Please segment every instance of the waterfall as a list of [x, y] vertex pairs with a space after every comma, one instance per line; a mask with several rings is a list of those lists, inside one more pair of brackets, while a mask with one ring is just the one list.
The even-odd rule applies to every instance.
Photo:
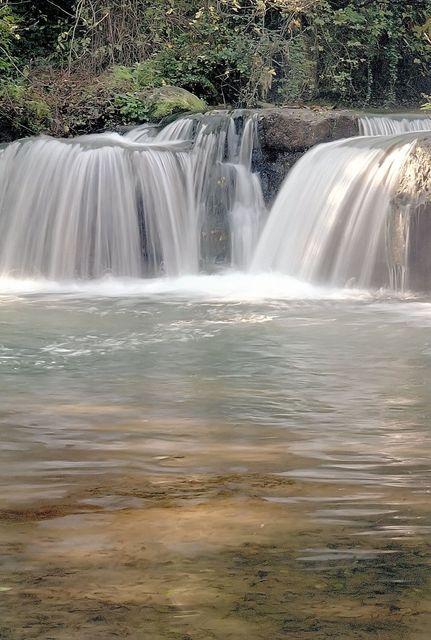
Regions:
[[361, 135], [369, 136], [386, 135], [393, 135], [411, 132], [431, 131], [431, 117], [415, 115], [401, 115], [379, 116], [363, 116], [359, 121], [360, 131]]
[[[244, 115], [240, 110], [231, 115], [223, 112], [181, 119], [174, 122], [157, 133], [147, 125], [128, 132], [127, 137], [135, 141], [151, 140], [160, 142], [170, 140], [183, 141], [194, 140], [191, 156], [195, 202], [199, 218], [203, 222], [202, 256], [206, 262], [220, 257], [224, 263], [229, 252], [231, 265], [237, 268], [248, 268], [258, 239], [265, 213], [265, 206], [259, 176], [252, 169], [253, 152], [258, 147], [256, 114]], [[217, 249], [217, 237], [222, 240], [225, 235], [229, 235], [230, 243], [228, 248], [221, 243], [219, 256]], [[237, 131], [236, 119], [244, 120], [242, 130]]]
[[0, 156], [0, 272], [22, 276], [41, 276], [58, 279], [100, 277], [107, 273], [117, 276], [137, 276], [148, 270], [152, 271], [162, 261], [168, 275], [197, 269], [198, 256], [193, 237], [195, 212], [191, 189], [189, 156], [177, 144], [167, 143], [163, 146], [150, 143], [136, 144], [113, 134], [78, 138], [70, 142], [43, 137], [16, 142], [6, 147]]
[[[112, 132], [63, 140], [44, 136], [26, 139], [0, 147], [0, 274], [18, 277], [41, 277], [59, 280], [98, 278], [105, 276], [136, 277], [159, 275], [176, 276], [216, 270], [219, 264], [246, 271], [279, 271], [305, 281], [362, 287], [405, 286], [407, 263], [404, 253], [410, 238], [407, 216], [392, 220], [392, 230], [388, 232], [388, 218], [401, 171], [418, 137], [426, 135], [431, 118], [391, 116], [361, 118], [361, 132], [373, 134], [315, 146], [298, 161], [288, 175], [267, 219], [259, 176], [253, 169], [253, 159], [258, 149], [256, 113], [218, 111], [179, 118], [162, 128], [146, 124], [131, 130], [123, 136]], [[389, 254], [398, 258], [389, 266]]]
[[312, 282], [323, 282], [338, 286], [347, 285], [360, 287], [389, 286], [391, 277], [387, 256], [387, 222], [391, 197], [397, 186], [401, 170], [414, 145], [414, 133], [402, 136], [347, 139], [313, 147], [291, 170], [274, 204], [253, 258], [252, 269], [256, 271], [276, 270]]
[[106, 275], [133, 277], [162, 273], [172, 276], [196, 272], [220, 258], [238, 267], [247, 267], [257, 240], [264, 208], [258, 176], [252, 172], [252, 158], [256, 140], [256, 118], [243, 113], [214, 112], [210, 114], [180, 119], [160, 130], [150, 125], [143, 125], [122, 136], [118, 134], [98, 134], [67, 140], [58, 140], [44, 136], [21, 140], [0, 148], [0, 273], [21, 277], [44, 277], [54, 279], [97, 278]]
[[241, 142], [239, 148], [239, 156], [236, 162], [232, 162], [232, 167], [235, 173], [234, 179], [235, 189], [230, 215], [231, 241], [231, 248], [232, 264], [237, 267], [242, 268], [248, 267], [252, 259], [253, 251], [256, 247], [260, 231], [260, 227], [265, 207], [260, 181], [258, 175], [252, 172], [252, 159], [253, 149], [257, 146], [255, 120], [251, 117], [245, 124]]

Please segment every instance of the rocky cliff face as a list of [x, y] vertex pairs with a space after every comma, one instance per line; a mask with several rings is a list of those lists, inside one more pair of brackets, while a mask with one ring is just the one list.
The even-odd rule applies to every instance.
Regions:
[[392, 208], [388, 226], [389, 259], [395, 287], [399, 289], [410, 289], [414, 291], [425, 292], [431, 291], [431, 139], [431, 133], [417, 141], [403, 169], [398, 188], [392, 202]]
[[272, 108], [259, 111], [259, 127], [260, 155], [257, 159], [256, 164], [261, 176], [265, 198], [268, 203], [272, 202], [289, 170], [306, 151], [315, 145], [340, 139], [359, 135], [359, 122], [358, 115], [351, 111], [339, 110], [297, 108]]

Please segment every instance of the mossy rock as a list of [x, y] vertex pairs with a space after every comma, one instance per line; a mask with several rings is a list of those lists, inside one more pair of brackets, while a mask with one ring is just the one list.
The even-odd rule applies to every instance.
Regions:
[[114, 96], [113, 100], [114, 108], [119, 118], [118, 124], [138, 124], [144, 122], [159, 122], [177, 114], [203, 112], [206, 108], [206, 103], [185, 89], [167, 85], [165, 86], [143, 89], [130, 92], [120, 93]]
[[190, 112], [201, 112], [205, 110], [206, 106], [205, 102], [190, 92], [182, 88], [166, 85], [167, 86], [158, 87], [146, 93], [144, 99], [147, 103], [149, 107], [149, 114], [152, 120], [160, 120], [175, 113]]

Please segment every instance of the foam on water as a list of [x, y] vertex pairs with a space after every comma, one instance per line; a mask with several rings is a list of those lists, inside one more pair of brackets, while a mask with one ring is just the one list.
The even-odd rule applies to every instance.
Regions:
[[111, 298], [132, 296], [145, 298], [182, 299], [201, 301], [224, 301], [255, 302], [271, 300], [371, 300], [377, 297], [387, 297], [392, 294], [384, 291], [376, 292], [354, 289], [316, 286], [284, 274], [276, 273], [263, 273], [225, 272], [217, 275], [192, 275], [175, 278], [164, 277], [149, 279], [123, 279], [107, 277], [99, 280], [63, 281], [20, 279], [5, 277], [0, 278], [0, 296], [3, 300], [13, 297], [22, 297], [38, 295], [46, 295], [84, 297], [104, 297]]

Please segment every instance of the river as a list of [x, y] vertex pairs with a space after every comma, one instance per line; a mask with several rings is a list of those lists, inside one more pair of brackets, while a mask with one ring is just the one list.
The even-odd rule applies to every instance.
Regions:
[[71, 638], [146, 638], [166, 640], [247, 639], [327, 640], [332, 639], [427, 640], [430, 626], [431, 438], [431, 304], [427, 299], [390, 293], [319, 288], [280, 274], [226, 274], [143, 280], [110, 279], [67, 284], [44, 281], [0, 281], [1, 371], [0, 449], [1, 521], [0, 638]]

